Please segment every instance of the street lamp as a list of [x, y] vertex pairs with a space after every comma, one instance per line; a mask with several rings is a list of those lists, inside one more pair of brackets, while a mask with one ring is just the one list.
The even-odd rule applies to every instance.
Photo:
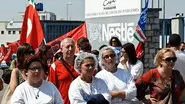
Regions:
[[66, 6], [67, 4], [67, 12], [66, 10], [67, 16], [66, 14], [67, 17], [67, 21], [68, 19], [68, 6], [73, 4], [71, 2], [67, 2]]
[[163, 0], [163, 25], [162, 38], [162, 48], [166, 47], [166, 39], [167, 41], [165, 33], [166, 32], [165, 29], [165, 0]]

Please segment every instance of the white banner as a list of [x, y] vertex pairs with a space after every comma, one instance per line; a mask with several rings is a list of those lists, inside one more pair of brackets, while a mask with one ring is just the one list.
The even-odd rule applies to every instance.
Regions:
[[138, 22], [141, 10], [141, 0], [85, 0], [85, 13], [87, 30], [88, 38], [89, 39], [93, 49], [97, 49], [102, 45], [108, 45], [109, 41], [112, 36], [115, 36], [119, 38], [122, 43], [123, 44], [129, 42], [130, 42], [136, 45], [138, 42], [133, 36]]
[[141, 1], [139, 0], [85, 0], [85, 17], [86, 19], [89, 18], [107, 17], [117, 16], [128, 15], [135, 15], [140, 14], [141, 10]]

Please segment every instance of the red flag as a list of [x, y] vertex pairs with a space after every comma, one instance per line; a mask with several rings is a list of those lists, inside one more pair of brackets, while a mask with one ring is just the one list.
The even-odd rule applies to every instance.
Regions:
[[7, 49], [4, 45], [3, 43], [1, 46], [1, 51], [0, 55], [1, 53], [0, 58], [0, 62], [4, 60], [4, 61], [9, 62], [12, 54], [11, 48], [9, 48]]
[[[86, 25], [84, 22], [83, 24], [77, 27], [71, 31], [65, 34], [54, 40], [49, 42], [48, 44], [47, 42], [47, 45], [51, 45], [53, 47], [58, 47], [59, 49], [60, 46], [60, 44], [61, 40], [62, 40], [67, 37], [71, 37], [75, 42], [76, 43], [79, 38], [83, 37], [87, 37]], [[56, 49], [53, 50], [57, 51], [58, 49], [54, 50]]]
[[8, 51], [4, 45], [5, 44], [1, 44], [0, 51], [0, 62], [3, 61], [4, 58]]
[[6, 47], [5, 48], [4, 44], [1, 44], [1, 52], [2, 56], [5, 56], [8, 51]]
[[12, 54], [12, 52], [11, 48], [9, 48], [7, 53], [6, 54], [3, 59], [4, 61], [9, 62], [11, 58]]
[[16, 53], [17, 51], [17, 49], [19, 45], [19, 40], [18, 40], [14, 42], [8, 42], [6, 43], [9, 48], [11, 48], [12, 53]]
[[43, 30], [42, 29], [38, 15], [37, 11], [34, 6], [34, 4], [29, 4], [26, 9], [23, 22], [20, 38], [20, 44], [22, 44], [26, 42], [26, 43], [30, 43], [33, 47], [34, 49], [38, 48], [41, 44], [44, 38]]
[[141, 42], [139, 42], [137, 46], [136, 51], [137, 58], [140, 58], [138, 59], [142, 58], [142, 57], [144, 53], [143, 49], [144, 51], [143, 47], [143, 43]]

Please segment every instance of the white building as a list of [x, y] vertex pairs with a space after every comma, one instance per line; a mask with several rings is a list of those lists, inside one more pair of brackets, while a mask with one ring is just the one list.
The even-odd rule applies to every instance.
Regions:
[[[40, 11], [38, 12], [39, 14], [39, 19], [42, 20], [54, 20], [52, 21], [56, 20], [56, 16], [55, 13], [44, 11]], [[19, 12], [19, 13], [23, 20], [24, 16], [24, 12]]]
[[21, 25], [22, 27], [22, 22], [20, 21], [0, 21], [0, 44], [4, 44], [6, 47], [6, 42], [13, 42], [19, 39], [20, 35]]
[[[6, 42], [13, 42], [19, 40], [21, 31], [22, 23], [22, 21], [24, 17], [24, 12], [19, 12], [19, 13], [22, 18], [22, 20], [18, 21], [0, 21], [0, 44], [4, 44], [6, 47]], [[50, 12], [49, 12], [43, 11], [45, 12], [38, 12], [39, 14], [38, 13], [40, 20], [54, 20], [52, 21], [56, 20], [56, 15], [54, 13]]]

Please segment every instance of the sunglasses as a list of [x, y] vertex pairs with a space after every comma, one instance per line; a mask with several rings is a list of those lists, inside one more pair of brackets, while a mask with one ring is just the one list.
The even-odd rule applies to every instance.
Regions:
[[164, 59], [166, 62], [176, 62], [177, 58], [178, 57], [168, 57]]
[[108, 59], [109, 57], [114, 58], [115, 56], [115, 54], [109, 54], [111, 55], [107, 55], [103, 56], [104, 59]]

